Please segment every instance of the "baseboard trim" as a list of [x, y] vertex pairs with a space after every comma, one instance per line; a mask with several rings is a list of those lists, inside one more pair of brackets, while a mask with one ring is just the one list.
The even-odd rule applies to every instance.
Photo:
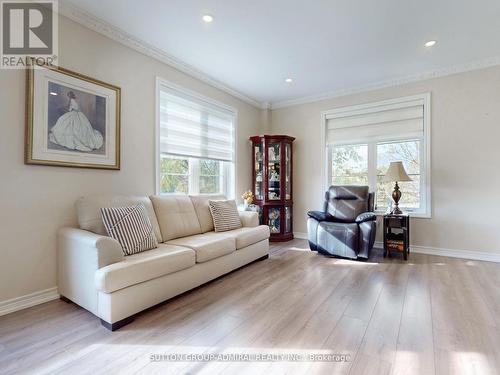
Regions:
[[308, 237], [307, 233], [299, 232], [294, 232], [294, 238], [301, 239], [308, 239]]
[[48, 289], [36, 292], [26, 295], [3, 301], [0, 301], [0, 316], [8, 314], [17, 311], [40, 304], [53, 300], [57, 299], [60, 297], [56, 286]]
[[[464, 250], [452, 249], [439, 248], [422, 246], [410, 246], [410, 252], [430, 255], [450, 257], [466, 259], [484, 261], [488, 261], [493, 262], [500, 263], [500, 254], [491, 253], [485, 252]], [[374, 248], [383, 249], [383, 242], [375, 242]]]

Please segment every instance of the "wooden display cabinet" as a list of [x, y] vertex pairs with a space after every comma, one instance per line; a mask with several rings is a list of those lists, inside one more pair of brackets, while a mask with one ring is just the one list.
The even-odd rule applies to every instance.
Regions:
[[260, 216], [261, 224], [269, 225], [271, 232], [270, 241], [287, 241], [293, 239], [293, 197], [292, 180], [293, 176], [292, 145], [295, 138], [284, 135], [261, 135], [250, 137], [252, 148], [252, 188], [255, 198], [255, 204], [260, 207]]

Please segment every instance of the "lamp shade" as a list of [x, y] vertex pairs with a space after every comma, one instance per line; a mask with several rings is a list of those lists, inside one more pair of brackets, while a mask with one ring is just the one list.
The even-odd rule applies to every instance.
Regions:
[[395, 162], [391, 162], [389, 167], [384, 177], [384, 182], [397, 182], [412, 181], [411, 179], [406, 172], [402, 162], [401, 161], [397, 161]]

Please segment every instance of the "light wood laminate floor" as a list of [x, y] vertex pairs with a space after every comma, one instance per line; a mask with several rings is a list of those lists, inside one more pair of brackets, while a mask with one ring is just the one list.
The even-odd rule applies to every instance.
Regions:
[[[324, 257], [308, 250], [306, 240], [296, 240], [273, 246], [270, 258], [237, 271], [140, 315], [133, 323], [113, 333], [103, 328], [96, 317], [75, 305], [58, 300], [0, 317], [0, 374], [177, 374], [182, 373], [223, 374], [454, 374], [497, 374], [500, 368], [500, 264], [416, 254], [411, 254], [408, 263], [399, 258], [383, 259], [379, 249], [367, 263]], [[184, 354], [279, 354], [300, 355], [337, 353], [348, 356], [348, 362], [295, 362], [287, 361], [265, 362], [227, 362], [219, 361], [193, 362], [151, 361], [152, 355]]]

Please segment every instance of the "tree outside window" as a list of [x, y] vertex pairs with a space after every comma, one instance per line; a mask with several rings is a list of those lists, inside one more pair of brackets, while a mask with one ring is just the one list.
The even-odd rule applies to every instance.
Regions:
[[420, 140], [409, 141], [385, 143], [377, 144], [377, 195], [376, 200], [378, 208], [386, 208], [392, 200], [391, 195], [394, 187], [394, 183], [384, 183], [383, 179], [391, 161], [402, 161], [406, 171], [412, 181], [398, 183], [403, 194], [399, 205], [407, 209], [416, 209], [420, 208], [420, 172], [421, 168], [420, 163]]
[[171, 193], [184, 194], [219, 194], [224, 192], [222, 181], [224, 166], [224, 162], [215, 160], [191, 158], [182, 158], [162, 153], [160, 161], [160, 193], [165, 194]]
[[189, 177], [189, 159], [185, 159], [170, 157], [165, 155], [161, 155], [160, 162], [160, 193], [188, 193]]
[[368, 144], [360, 144], [358, 145], [343, 145], [335, 146], [332, 150], [332, 185], [368, 185]]
[[210, 194], [211, 193], [217, 193], [221, 192], [220, 184], [221, 168], [221, 162], [213, 160], [203, 160], [203, 159], [199, 161], [200, 171], [200, 176], [199, 187], [200, 193]]

